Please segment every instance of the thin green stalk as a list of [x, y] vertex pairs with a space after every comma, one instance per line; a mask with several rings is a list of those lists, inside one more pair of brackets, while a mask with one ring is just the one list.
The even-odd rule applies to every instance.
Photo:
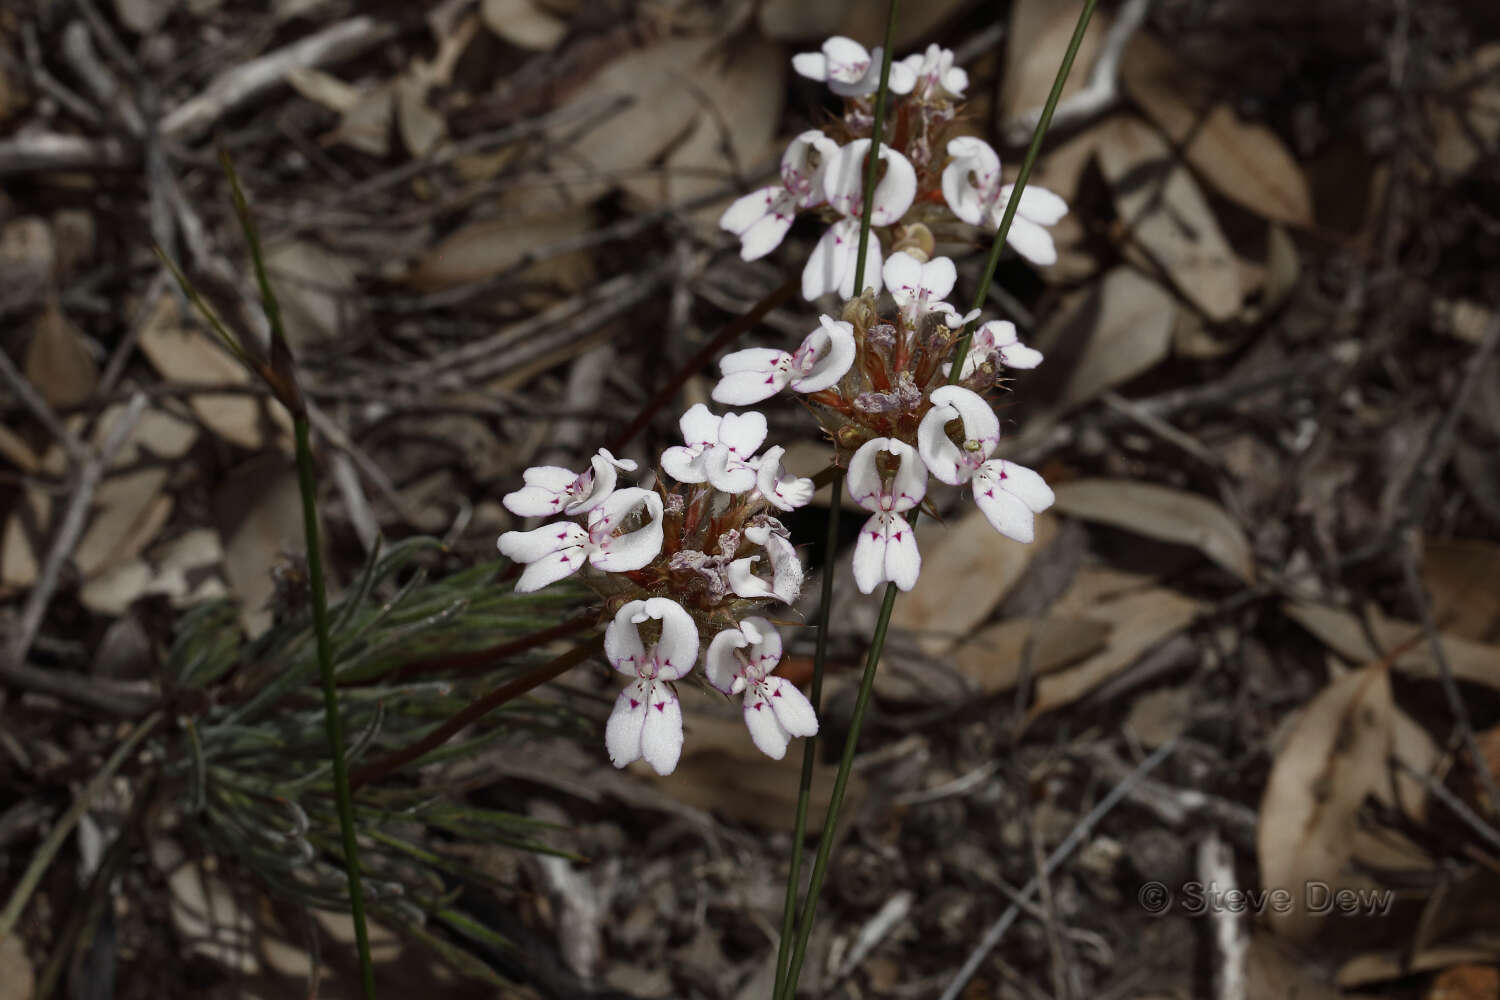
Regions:
[[155, 712], [142, 721], [120, 745], [75, 800], [68, 810], [54, 825], [30, 862], [0, 915], [0, 941], [7, 937], [43, 876], [67, 838], [102, 788], [111, 781], [134, 749], [157, 727], [163, 717], [162, 712]]
[[860, 230], [855, 269], [856, 297], [864, 292], [864, 276], [872, 218], [872, 203], [878, 169], [880, 147], [883, 135], [889, 88], [888, 84], [893, 53], [892, 49], [893, 31], [899, 0], [890, 0], [888, 8], [883, 41], [881, 74], [875, 102], [871, 141], [864, 183]]
[[[986, 302], [989, 289], [1022, 195], [1039, 154], [1041, 146], [1098, 0], [1086, 0], [1078, 19], [1009, 198], [993, 243], [972, 309], [981, 309]], [[950, 383], [958, 381], [978, 322], [977, 317], [967, 324], [958, 342], [949, 377]]]
[[[887, 633], [898, 590], [894, 583], [888, 583], [866, 660], [846, 742], [833, 787], [806, 898], [796, 923], [796, 943], [785, 977], [777, 979], [777, 1000], [789, 1000], [795, 993], [830, 856], [847, 783]], [[993, 244], [974, 308], [982, 308], [1024, 188], [1037, 158], [1046, 131], [1097, 1], [1086, 0], [1004, 213]], [[971, 342], [975, 324], [967, 324], [953, 362], [950, 380], [957, 381]], [[880, 102], [886, 89], [890, 54], [889, 36], [896, 6], [893, 0], [887, 25], [886, 64], [883, 68]], [[867, 177], [868, 184], [873, 182], [873, 169]]]
[[888, 583], [868, 654], [842, 755], [832, 791], [807, 894], [798, 921], [798, 934], [785, 985], [785, 997], [794, 995], [816, 912], [818, 899], [835, 839], [835, 831], [862, 726], [863, 719], [872, 695], [876, 671], [883, 648], [898, 589], [894, 583]]
[[314, 464], [309, 437], [309, 421], [303, 416], [294, 420], [298, 481], [301, 494], [313, 615], [324, 700], [325, 722], [331, 759], [344, 862], [349, 888], [351, 917], [354, 924], [364, 997], [370, 1000], [375, 997], [375, 983], [364, 910], [364, 901], [352, 798], [344, 749], [344, 736], [329, 637], [327, 604], [317, 515]]
[[[804, 741], [802, 766], [795, 817], [790, 866], [787, 882], [781, 936], [778, 949], [774, 996], [781, 996], [790, 955], [789, 944], [794, 935], [801, 864], [805, 843], [807, 815], [816, 756], [816, 734]], [[838, 526], [842, 500], [844, 476], [843, 470], [836, 467], [831, 484], [830, 502], [813, 669], [809, 698], [815, 714], [821, 714], [821, 696], [826, 661], [829, 624], [833, 593], [834, 563], [839, 539]]]
[[302, 508], [317, 655], [323, 691], [325, 721], [349, 895], [350, 913], [354, 926], [364, 998], [374, 1000], [376, 994], [365, 912], [354, 808], [350, 789], [343, 730], [331, 649], [328, 608], [317, 513], [315, 465], [310, 440], [310, 426], [306, 405], [297, 383], [292, 354], [284, 329], [280, 307], [268, 276], [254, 219], [230, 157], [221, 152], [221, 162], [229, 180], [236, 212], [246, 238], [271, 335], [270, 363], [256, 368], [293, 417], [297, 472]]

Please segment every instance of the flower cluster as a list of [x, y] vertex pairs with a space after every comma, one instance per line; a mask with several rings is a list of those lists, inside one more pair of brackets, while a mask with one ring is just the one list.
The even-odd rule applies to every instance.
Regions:
[[[605, 655], [615, 669], [633, 678], [618, 698], [606, 729], [606, 745], [617, 767], [643, 758], [663, 775], [674, 770], [682, 744], [681, 710], [671, 683], [689, 674], [698, 658], [700, 629], [718, 633], [709, 647], [709, 682], [729, 693], [746, 692], [744, 715], [754, 743], [771, 756], [783, 756], [789, 736], [816, 733], [816, 719], [801, 693], [770, 674], [780, 656], [780, 638], [758, 611], [773, 603], [792, 603], [800, 592], [804, 572], [788, 531], [775, 515], [807, 504], [813, 493], [812, 481], [787, 474], [781, 446], [758, 453], [768, 433], [764, 415], [755, 412], [715, 416], [702, 403], [688, 410], [679, 422], [685, 444], [664, 450], [655, 489], [619, 485], [619, 473], [636, 471], [637, 464], [600, 449], [583, 473], [548, 465], [525, 470], [522, 488], [503, 497], [503, 505], [518, 517], [562, 517], [531, 530], [506, 532], [498, 538], [500, 553], [526, 566], [516, 583], [517, 592], [533, 591], [581, 571], [614, 615], [605, 633]], [[657, 636], [649, 647], [639, 628], [644, 625]]]
[[[810, 301], [832, 291], [849, 300], [867, 288], [881, 291], [885, 249], [931, 248], [933, 229], [956, 222], [995, 231], [1012, 196], [1013, 186], [1002, 182], [1000, 158], [982, 139], [952, 133], [968, 83], [967, 74], [954, 64], [953, 52], [936, 46], [891, 64], [887, 140], [878, 149], [881, 174], [868, 205], [872, 228], [864, 275], [855, 275], [859, 224], [864, 212], [864, 176], [874, 118], [871, 98], [879, 83], [881, 49], [870, 52], [851, 39], [836, 36], [826, 41], [819, 52], [795, 55], [792, 66], [800, 75], [827, 83], [831, 91], [845, 99], [845, 114], [826, 128], [807, 130], [794, 139], [780, 160], [780, 182], [749, 193], [732, 203], [720, 218], [720, 226], [740, 238], [742, 258], [751, 262], [779, 246], [799, 212], [818, 212], [829, 224], [807, 261], [802, 274], [802, 295]], [[1046, 227], [1056, 224], [1068, 210], [1062, 198], [1034, 185], [1023, 190], [1007, 240], [1023, 256], [1040, 266], [1056, 262], [1057, 252]]]

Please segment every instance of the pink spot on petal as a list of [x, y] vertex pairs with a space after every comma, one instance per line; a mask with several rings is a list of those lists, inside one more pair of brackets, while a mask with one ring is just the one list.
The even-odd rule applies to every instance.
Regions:
[[659, 712], [664, 711], [665, 701], [655, 703], [655, 706]]
[[640, 702], [636, 699], [632, 697], [628, 700], [630, 700], [631, 709], [634, 710], [640, 706]]

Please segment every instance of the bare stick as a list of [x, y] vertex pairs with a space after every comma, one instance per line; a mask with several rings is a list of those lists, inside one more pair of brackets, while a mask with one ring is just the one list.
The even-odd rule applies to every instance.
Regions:
[[[1219, 961], [1213, 976], [1216, 1000], [1247, 1000], [1247, 977], [1248, 939], [1242, 917], [1232, 906], [1217, 906], [1210, 909], [1215, 945]], [[1237, 887], [1232, 850], [1216, 831], [1212, 831], [1197, 846], [1197, 872], [1200, 883], [1214, 887], [1214, 895], [1235, 891]]]
[[[1094, 828], [1129, 792], [1134, 785], [1158, 766], [1175, 750], [1180, 738], [1175, 738], [1163, 744], [1117, 785], [1091, 810], [1047, 858], [1042, 872], [1050, 876], [1088, 837]], [[1020, 905], [1013, 903], [988, 930], [944, 991], [939, 1000], [958, 1000], [962, 991], [987, 957], [1021, 913]], [[1021, 899], [1028, 900], [1039, 891], [1039, 879], [1034, 875], [1019, 892]]]
[[358, 56], [393, 35], [396, 29], [364, 15], [341, 22], [275, 51], [229, 70], [216, 77], [203, 91], [168, 113], [161, 122], [161, 133], [168, 138], [191, 139], [211, 128], [219, 119], [283, 83], [287, 74], [294, 69], [319, 67]]
[[116, 421], [97, 453], [78, 466], [71, 500], [22, 612], [20, 627], [7, 656], [7, 663], [15, 667], [21, 666], [30, 650], [48, 605], [57, 586], [62, 567], [72, 555], [84, 530], [94, 494], [109, 463], [134, 430], [147, 402], [145, 394], [137, 393]]
[[125, 167], [136, 161], [138, 154], [118, 140], [109, 137], [96, 139], [45, 131], [28, 130], [0, 141], [0, 176], [25, 173]]

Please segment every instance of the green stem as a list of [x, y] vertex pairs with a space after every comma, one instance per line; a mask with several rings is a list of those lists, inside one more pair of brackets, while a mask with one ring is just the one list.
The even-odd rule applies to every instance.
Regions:
[[375, 998], [375, 983], [364, 910], [364, 902], [353, 805], [344, 748], [344, 736], [329, 636], [327, 604], [317, 514], [314, 463], [309, 437], [309, 423], [304, 415], [294, 420], [298, 481], [301, 494], [308, 567], [319, 665], [324, 699], [325, 721], [331, 759], [344, 862], [349, 890], [351, 916], [354, 926], [364, 996], [369, 1000]]
[[883, 134], [889, 88], [888, 83], [893, 54], [892, 49], [893, 31], [899, 0], [890, 0], [886, 21], [883, 42], [881, 75], [874, 110], [874, 118], [863, 192], [859, 239], [855, 266], [856, 298], [864, 292], [864, 276], [872, 218], [871, 207], [878, 169], [880, 147]]
[[[816, 754], [816, 735], [805, 740], [793, 835], [791, 860], [787, 883], [781, 935], [778, 950], [774, 997], [783, 994], [790, 954], [789, 945], [794, 935], [801, 864], [805, 844], [806, 826]], [[827, 653], [828, 631], [833, 594], [834, 564], [839, 540], [838, 527], [844, 480], [843, 470], [835, 466], [831, 486], [829, 517], [826, 540], [810, 698], [815, 714], [821, 714], [821, 696]]]
[[844, 748], [832, 791], [807, 894], [798, 921], [797, 941], [788, 970], [784, 996], [789, 998], [794, 995], [816, 912], [818, 899], [835, 839], [835, 832], [862, 726], [863, 719], [872, 695], [876, 671], [883, 648], [898, 589], [894, 583], [888, 583], [865, 665]]
[[110, 782], [132, 752], [162, 721], [162, 713], [156, 712], [143, 720], [119, 746], [53, 827], [34, 855], [0, 915], [0, 941], [7, 937], [49, 866], [66, 839], [103, 787]]
[[[972, 309], [981, 309], [987, 300], [988, 292], [1022, 195], [1039, 154], [1044, 136], [1050, 123], [1098, 0], [1086, 0], [1044, 106], [998, 228]], [[978, 321], [976, 316], [965, 328], [958, 342], [949, 377], [951, 383], [958, 382]]]

